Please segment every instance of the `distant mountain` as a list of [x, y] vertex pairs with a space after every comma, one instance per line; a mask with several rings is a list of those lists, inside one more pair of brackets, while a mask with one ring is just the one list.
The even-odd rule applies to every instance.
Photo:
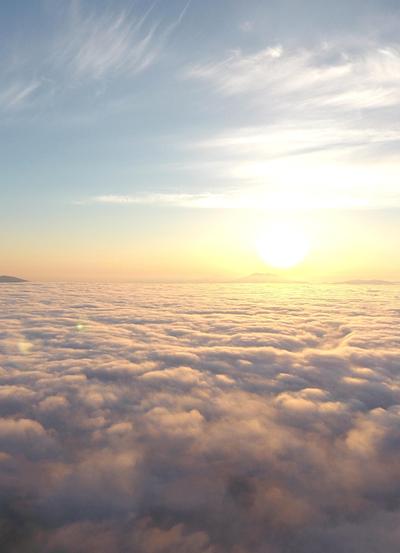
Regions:
[[394, 285], [400, 283], [395, 281], [390, 281], [375, 279], [354, 279], [352, 280], [351, 280], [335, 282], [335, 284], [359, 285]]
[[254, 273], [236, 280], [235, 282], [248, 283], [304, 283], [304, 281], [296, 281], [284, 278], [272, 273]]
[[26, 280], [12, 276], [2, 275], [0, 275], [0, 283], [20, 283], [27, 282]]

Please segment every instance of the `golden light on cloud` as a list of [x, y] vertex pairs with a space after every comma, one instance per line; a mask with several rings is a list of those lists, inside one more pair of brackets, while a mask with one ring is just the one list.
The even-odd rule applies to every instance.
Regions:
[[307, 256], [310, 250], [310, 241], [302, 229], [290, 224], [284, 223], [277, 223], [270, 227], [263, 233], [259, 237], [256, 244], [257, 250], [262, 260], [267, 264], [272, 267], [280, 269], [288, 269], [297, 265], [303, 261]]
[[33, 344], [25, 340], [23, 341], [18, 342], [18, 349], [20, 353], [24, 355], [28, 355], [33, 347]]

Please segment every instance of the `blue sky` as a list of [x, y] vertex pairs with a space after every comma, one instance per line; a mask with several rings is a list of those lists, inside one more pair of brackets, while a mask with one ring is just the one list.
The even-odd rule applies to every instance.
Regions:
[[[76, 228], [111, 246], [131, 232], [135, 239], [155, 244], [165, 228], [178, 237], [185, 228], [191, 237], [188, 210], [193, 220], [216, 216], [196, 213], [200, 211], [239, 209], [259, 210], [304, 209], [370, 210], [378, 230], [383, 211], [400, 208], [398, 148], [399, 144], [400, 44], [397, 31], [400, 18], [399, 2], [389, 1], [225, 1], [49, 1], [2, 1], [0, 25], [2, 59], [0, 64], [1, 216], [5, 240], [1, 250], [8, 269], [24, 267], [17, 253], [36, 248], [39, 257], [60, 246], [74, 254]], [[114, 219], [112, 236], [106, 221]]]

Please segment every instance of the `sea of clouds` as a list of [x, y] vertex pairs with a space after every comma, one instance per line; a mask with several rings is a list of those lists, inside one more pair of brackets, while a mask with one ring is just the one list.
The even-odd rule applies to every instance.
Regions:
[[353, 286], [185, 284], [24, 284], [0, 286], [0, 550], [5, 553], [300, 553], [398, 553], [400, 545], [400, 286]]

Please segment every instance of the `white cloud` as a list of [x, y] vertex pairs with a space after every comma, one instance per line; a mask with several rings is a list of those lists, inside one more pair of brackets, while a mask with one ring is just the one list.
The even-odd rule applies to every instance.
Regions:
[[254, 22], [249, 20], [245, 20], [239, 24], [239, 29], [244, 32], [247, 33], [249, 33], [253, 31], [254, 27]]
[[[289, 550], [295, 542], [297, 553], [343, 551], [351, 544], [353, 553], [397, 553], [400, 542], [398, 530], [400, 393], [397, 318], [398, 286], [345, 288], [338, 286], [244, 285], [147, 285], [26, 284], [0, 290], [0, 382], [4, 389], [0, 396], [0, 506], [4, 505], [2, 545], [8, 550], [51, 552], [61, 548], [71, 551], [99, 552], [133, 550], [143, 553], [260, 553]], [[19, 342], [29, 340], [33, 348], [22, 353]]]
[[72, 70], [73, 76], [78, 79], [88, 78], [99, 79], [120, 76], [131, 76], [141, 72], [157, 61], [162, 53], [167, 41], [182, 21], [190, 5], [190, 1], [185, 4], [175, 20], [171, 23], [165, 23], [154, 18], [155, 5], [151, 5], [144, 14], [121, 11], [85, 12], [82, 5], [80, 9], [72, 9], [69, 24], [56, 49], [54, 63], [65, 64]]
[[272, 98], [284, 105], [293, 102], [293, 107], [303, 107], [315, 111], [317, 107], [333, 106], [349, 109], [394, 106], [398, 104], [400, 97], [399, 77], [400, 73], [400, 49], [397, 45], [384, 48], [369, 44], [347, 53], [346, 46], [324, 44], [318, 49], [299, 49], [285, 50], [281, 45], [271, 46], [255, 53], [246, 55], [240, 51], [236, 51], [223, 61], [194, 65], [186, 70], [186, 78], [210, 81], [217, 91], [224, 95], [252, 94], [267, 104]]
[[[54, 28], [47, 28], [40, 40], [36, 40], [34, 47], [19, 45], [17, 54], [13, 52], [14, 47], [11, 41], [7, 46], [13, 55], [6, 57], [0, 69], [3, 84], [0, 90], [0, 109], [11, 111], [27, 106], [52, 105], [60, 98], [71, 97], [78, 87], [88, 86], [93, 82], [104, 87], [109, 83], [121, 79], [131, 79], [143, 72], [159, 60], [170, 38], [182, 22], [190, 6], [190, 1], [186, 3], [173, 20], [164, 21], [156, 16], [155, 3], [145, 11], [139, 9], [119, 10], [111, 6], [106, 10], [94, 5], [90, 9], [86, 3], [78, 1], [68, 3], [60, 10], [49, 11], [55, 19], [45, 21], [44, 26], [52, 24]], [[79, 122], [85, 116], [80, 113]]]
[[119, 13], [108, 12], [99, 15], [94, 13], [85, 15], [80, 14], [71, 21], [70, 27], [59, 45], [55, 59], [58, 63], [69, 64], [76, 78], [93, 78], [97, 79], [112, 75], [127, 73], [132, 74], [141, 72], [157, 59], [164, 40], [163, 32], [159, 25], [147, 22], [147, 14], [142, 17], [132, 17], [123, 12]]
[[383, 45], [378, 42], [361, 38], [346, 40], [342, 38], [313, 48], [289, 48], [276, 44], [250, 54], [235, 50], [225, 60], [191, 65], [184, 74], [187, 79], [205, 82], [233, 108], [244, 112], [253, 125], [233, 127], [185, 144], [183, 148], [197, 158], [191, 168], [208, 180], [212, 178], [234, 190], [241, 186], [241, 194], [227, 192], [223, 203], [228, 207], [233, 194], [235, 205], [289, 208], [375, 208], [398, 207], [400, 203], [398, 183], [399, 164], [395, 154], [399, 135], [398, 127], [400, 94], [400, 47], [396, 44]]
[[32, 81], [27, 83], [15, 82], [0, 90], [0, 109], [11, 111], [20, 109], [29, 104], [35, 94], [41, 86], [41, 82], [37, 80]]
[[[273, 134], [253, 136], [244, 134], [240, 139], [236, 133], [230, 137], [216, 138], [214, 143], [226, 159], [215, 165], [213, 177], [226, 185], [220, 191], [197, 193], [143, 193], [128, 195], [106, 194], [75, 202], [81, 205], [96, 204], [130, 206], [140, 205], [203, 209], [242, 209], [269, 210], [280, 209], [291, 210], [314, 209], [375, 209], [400, 206], [400, 196], [398, 188], [398, 164], [392, 160], [385, 163], [339, 162], [338, 152], [351, 148], [354, 142], [339, 144], [335, 148], [331, 141], [325, 152], [321, 153], [316, 145], [312, 145], [313, 133], [310, 133], [310, 152], [307, 152], [307, 134], [303, 143], [296, 142], [297, 131], [285, 134], [278, 131], [274, 142]], [[199, 162], [179, 169], [186, 172], [201, 171], [206, 179], [207, 171]], [[212, 148], [213, 141], [209, 140], [205, 149]], [[289, 137], [293, 140], [291, 147]]]
[[113, 195], [115, 194], [97, 196], [87, 201], [79, 202], [80, 203], [92, 203], [122, 205], [158, 205], [188, 208], [214, 208], [229, 207], [226, 195], [222, 194], [206, 193], [196, 194], [184, 193], [180, 194], [176, 193], [154, 193], [152, 194], [126, 195]]

